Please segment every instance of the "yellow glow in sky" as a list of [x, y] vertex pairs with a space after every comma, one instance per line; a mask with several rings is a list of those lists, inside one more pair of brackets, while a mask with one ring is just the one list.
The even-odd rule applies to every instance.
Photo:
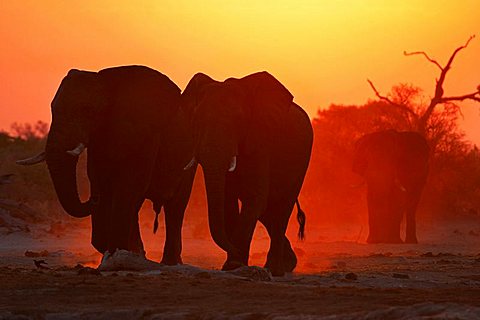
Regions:
[[[330, 103], [361, 104], [374, 97], [366, 81], [370, 77], [382, 92], [387, 92], [391, 86], [401, 82], [411, 82], [424, 88], [427, 94], [432, 92], [437, 70], [420, 57], [403, 57], [403, 51], [425, 50], [443, 64], [455, 48], [464, 43], [469, 36], [476, 33], [477, 37], [458, 57], [444, 87], [448, 95], [473, 92], [480, 81], [480, 1], [467, 0], [455, 1], [408, 0], [398, 1], [362, 0], [352, 1], [216, 1], [0, 1], [0, 37], [2, 44], [0, 55], [0, 95], [1, 107], [0, 128], [8, 129], [11, 123], [51, 119], [49, 105], [61, 79], [70, 68], [97, 70], [113, 65], [145, 64], [165, 73], [183, 89], [193, 73], [202, 71], [218, 79], [242, 76], [260, 70], [268, 70], [287, 86], [301, 105], [313, 116], [318, 108], [326, 108]], [[471, 139], [480, 144], [480, 130], [475, 126], [480, 119], [478, 107], [471, 103], [463, 103], [464, 118], [462, 125]]]

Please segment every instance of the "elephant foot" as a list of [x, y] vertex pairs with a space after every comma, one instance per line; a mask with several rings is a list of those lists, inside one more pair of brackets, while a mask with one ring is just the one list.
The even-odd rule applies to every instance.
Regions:
[[[297, 259], [295, 254], [292, 249], [291, 252], [285, 252], [285, 254], [283, 262], [283, 268], [284, 272], [292, 272], [295, 268], [297, 264]], [[273, 262], [272, 264], [271, 258], [268, 258], [266, 264], [265, 262], [264, 268], [271, 270], [271, 269], [275, 269]], [[276, 268], [276, 269], [280, 269], [281, 268]], [[272, 274], [274, 273], [273, 271]]]
[[[273, 277], [280, 277], [285, 275], [285, 272], [292, 272], [296, 265], [296, 257], [294, 265], [291, 261], [289, 264], [286, 260], [282, 263], [278, 263], [272, 262], [272, 258], [268, 257], [266, 262], [264, 266], [264, 268], [269, 270]], [[291, 268], [290, 270], [288, 269]]]
[[245, 264], [239, 261], [233, 260], [226, 259], [228, 260], [223, 264], [222, 269], [222, 271], [228, 271], [232, 270], [245, 266]]
[[182, 265], [183, 263], [183, 262], [180, 256], [176, 257], [166, 256], [164, 255], [160, 263], [163, 264], [171, 266], [176, 265]]
[[406, 237], [405, 243], [408, 244], [418, 244], [418, 241], [416, 237], [415, 236], [413, 237]]
[[279, 265], [275, 266], [276, 265], [272, 265], [266, 268], [269, 270], [273, 277], [282, 277], [284, 276], [286, 272], [284, 267]]
[[267, 260], [264, 266], [267, 269], [271, 272], [273, 276], [283, 276], [287, 272], [292, 272], [295, 268], [297, 264], [297, 258], [295, 252], [294, 252], [288, 239], [285, 239], [283, 251], [283, 259], [276, 258], [274, 254], [270, 250], [267, 256]]

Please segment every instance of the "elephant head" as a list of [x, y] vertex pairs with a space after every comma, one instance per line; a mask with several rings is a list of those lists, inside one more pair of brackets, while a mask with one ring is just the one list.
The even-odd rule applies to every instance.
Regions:
[[[196, 74], [189, 83], [182, 94], [183, 106], [191, 116], [193, 124], [195, 140], [194, 157], [187, 168], [197, 162], [203, 167], [207, 196], [210, 232], [217, 245], [228, 252], [236, 252], [226, 235], [224, 222], [225, 218], [225, 187], [227, 175], [233, 174], [237, 167], [237, 159], [243, 154], [250, 153], [259, 148], [268, 148], [268, 139], [273, 139], [271, 126], [279, 125], [284, 109], [289, 107], [293, 99], [288, 91], [272, 76], [264, 71], [239, 79], [230, 78], [222, 82], [216, 81], [204, 74]], [[290, 100], [283, 104], [286, 96]]]
[[194, 153], [192, 159], [184, 169], [188, 170], [198, 162], [203, 166], [207, 194], [209, 226], [213, 240], [218, 246], [227, 252], [237, 251], [227, 238], [224, 222], [224, 211], [225, 181], [227, 172], [235, 170], [236, 164], [236, 157], [238, 152], [239, 126], [238, 118], [241, 112], [240, 106], [229, 93], [229, 89], [222, 83], [216, 81], [204, 74], [199, 73], [192, 78], [182, 94], [182, 108], [189, 115], [194, 132]]
[[369, 183], [373, 185], [377, 183], [383, 186], [387, 183], [394, 183], [398, 188], [403, 189], [397, 176], [397, 166], [400, 159], [400, 137], [398, 132], [394, 130], [388, 130], [365, 135], [356, 142], [355, 147], [352, 170], [364, 178]]
[[51, 104], [52, 120], [45, 151], [38, 155], [28, 159], [16, 161], [18, 164], [29, 165], [46, 161], [59, 201], [67, 213], [75, 217], [85, 217], [91, 214], [90, 202], [81, 203], [78, 193], [76, 177], [76, 167], [79, 155], [88, 147], [92, 133], [98, 125], [97, 121], [105, 107], [107, 103], [106, 95], [96, 73], [76, 70], [70, 70], [67, 75], [62, 81], [58, 90]]

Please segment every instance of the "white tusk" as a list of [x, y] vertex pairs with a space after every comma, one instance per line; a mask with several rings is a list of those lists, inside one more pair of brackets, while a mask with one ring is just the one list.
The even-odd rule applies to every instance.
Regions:
[[230, 163], [228, 170], [228, 172], [233, 172], [236, 168], [236, 163], [237, 161], [236, 156], [233, 156]]
[[28, 166], [26, 165], [32, 165], [45, 161], [46, 156], [45, 152], [41, 152], [41, 153], [37, 155], [26, 159], [18, 160], [17, 159], [16, 164]]
[[194, 166], [196, 164], [196, 160], [194, 156], [190, 161], [184, 168], [184, 170], [187, 170]]
[[398, 179], [395, 179], [395, 182], [394, 182], [397, 187], [403, 192], [406, 192], [407, 191], [405, 187], [402, 185]]
[[79, 143], [77, 147], [71, 150], [67, 151], [66, 152], [71, 155], [77, 157], [84, 151], [86, 147], [85, 146], [83, 143]]

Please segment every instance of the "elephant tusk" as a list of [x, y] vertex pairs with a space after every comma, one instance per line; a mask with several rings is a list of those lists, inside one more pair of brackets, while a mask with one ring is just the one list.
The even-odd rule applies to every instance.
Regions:
[[236, 168], [237, 157], [235, 156], [233, 156], [230, 163], [228, 170], [228, 172], [233, 172]]
[[197, 162], [194, 156], [190, 161], [184, 168], [184, 170], [187, 170], [191, 168], [195, 165], [196, 165]]
[[403, 192], [406, 192], [407, 191], [405, 187], [402, 185], [398, 179], [395, 179], [395, 182], [394, 182], [397, 187]]
[[85, 146], [83, 143], [79, 143], [77, 147], [71, 150], [67, 151], [66, 152], [71, 155], [77, 157], [84, 151], [86, 147]]
[[41, 153], [37, 155], [26, 159], [18, 160], [17, 159], [16, 164], [28, 166], [28, 165], [32, 165], [45, 161], [46, 157], [46, 156], [45, 152], [41, 152]]

